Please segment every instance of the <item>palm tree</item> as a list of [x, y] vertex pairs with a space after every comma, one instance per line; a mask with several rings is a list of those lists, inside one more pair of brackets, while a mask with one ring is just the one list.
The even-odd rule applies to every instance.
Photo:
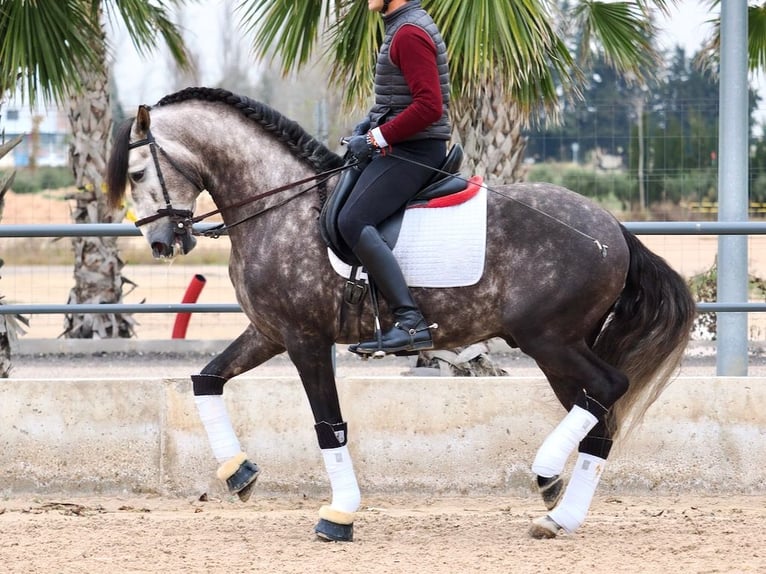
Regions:
[[[21, 324], [28, 325], [28, 320], [20, 315], [12, 315], [2, 314], [0, 317], [0, 378], [8, 378], [11, 370], [11, 342], [25, 332]], [[6, 176], [0, 177], [0, 220], [2, 219], [5, 203], [5, 195], [10, 188], [15, 178], [15, 171], [12, 172]], [[0, 143], [0, 159], [6, 155], [23, 140], [22, 136], [18, 136], [12, 140], [7, 142]], [[3, 297], [0, 295], [0, 305], [3, 304]], [[0, 258], [0, 268], [5, 263]]]
[[[136, 48], [144, 54], [156, 48], [161, 36], [178, 64], [185, 66], [188, 61], [182, 38], [169, 16], [171, 7], [182, 4], [183, 0], [160, 0], [150, 3], [143, 0], [64, 0], [56, 2], [29, 2], [25, 0], [7, 0], [0, 6], [0, 27], [3, 58], [0, 62], [0, 87], [4, 92], [14, 88], [19, 80], [31, 105], [39, 96], [69, 105], [69, 119], [73, 135], [70, 151], [71, 165], [78, 190], [73, 217], [76, 223], [121, 221], [123, 213], [109, 208], [105, 200], [103, 174], [108, 156], [112, 123], [110, 95], [108, 46], [105, 30], [106, 20], [122, 20]], [[118, 303], [122, 300], [124, 284], [130, 283], [120, 275], [123, 264], [119, 256], [115, 238], [74, 238], [73, 243], [75, 258], [75, 284], [70, 293], [69, 303]], [[71, 314], [65, 318], [65, 336], [76, 338], [132, 336], [134, 320], [129, 316], [120, 314], [104, 315]]]

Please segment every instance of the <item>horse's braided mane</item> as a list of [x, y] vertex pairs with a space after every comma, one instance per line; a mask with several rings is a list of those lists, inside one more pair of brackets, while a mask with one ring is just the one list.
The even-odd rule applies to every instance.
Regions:
[[266, 130], [271, 133], [280, 141], [286, 145], [295, 156], [306, 161], [318, 171], [324, 171], [343, 165], [343, 158], [332, 151], [308, 133], [296, 122], [287, 118], [269, 106], [245, 96], [238, 95], [224, 89], [200, 87], [190, 87], [164, 97], [156, 104], [157, 107], [190, 100], [199, 100], [224, 103], [236, 109], [246, 117], [258, 123]]

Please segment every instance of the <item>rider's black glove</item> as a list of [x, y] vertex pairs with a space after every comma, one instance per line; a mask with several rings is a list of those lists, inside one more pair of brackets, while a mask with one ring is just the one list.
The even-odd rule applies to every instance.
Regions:
[[349, 138], [348, 139], [346, 144], [349, 151], [358, 161], [365, 161], [371, 158], [375, 149], [371, 137], [369, 135], [355, 135]]
[[366, 134], [369, 130], [371, 125], [369, 117], [367, 117], [357, 124], [351, 133], [353, 137], [354, 136]]

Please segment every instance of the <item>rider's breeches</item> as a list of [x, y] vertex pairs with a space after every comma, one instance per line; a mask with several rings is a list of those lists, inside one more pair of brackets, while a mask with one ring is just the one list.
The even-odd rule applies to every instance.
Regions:
[[354, 248], [364, 227], [369, 226], [376, 227], [410, 200], [435, 173], [429, 166], [438, 167], [446, 158], [446, 142], [442, 140], [427, 139], [395, 144], [393, 151], [394, 155], [407, 158], [426, 166], [417, 165], [390, 155], [378, 155], [365, 167], [349, 197], [339, 214], [337, 224], [341, 235], [348, 246]]

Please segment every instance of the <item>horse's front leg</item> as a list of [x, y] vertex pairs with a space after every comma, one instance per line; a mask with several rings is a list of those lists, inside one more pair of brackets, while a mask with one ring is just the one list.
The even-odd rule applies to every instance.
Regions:
[[217, 471], [218, 478], [226, 483], [231, 494], [237, 494], [242, 501], [247, 501], [250, 497], [259, 473], [258, 466], [248, 458], [241, 447], [228, 414], [223, 398], [224, 385], [228, 380], [257, 366], [274, 356], [284, 351], [283, 347], [267, 339], [251, 325], [204, 368], [200, 374], [192, 375], [194, 397], [200, 418], [206, 431], [211, 449], [220, 466]]
[[319, 510], [319, 520], [315, 528], [316, 535], [324, 540], [337, 541], [352, 541], [354, 518], [360, 504], [361, 496], [348, 447], [348, 427], [342, 416], [336, 386], [332, 357], [332, 343], [300, 340], [288, 342], [288, 353], [298, 371], [314, 417], [316, 434], [332, 490], [331, 504], [322, 506]]

